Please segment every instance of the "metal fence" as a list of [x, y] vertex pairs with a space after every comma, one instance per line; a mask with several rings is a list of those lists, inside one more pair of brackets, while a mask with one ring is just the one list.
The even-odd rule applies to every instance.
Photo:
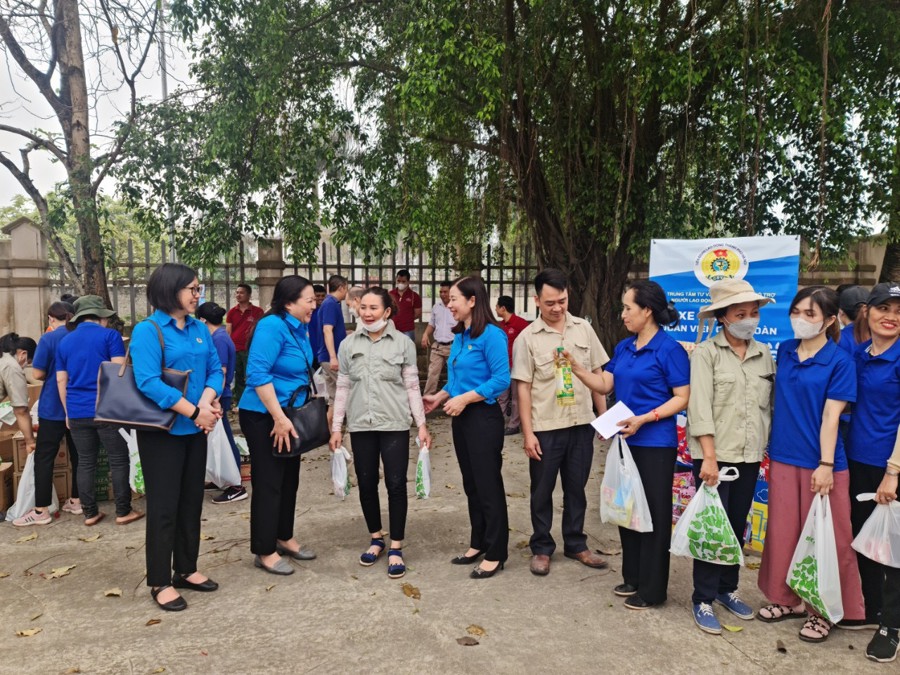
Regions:
[[[299, 274], [318, 284], [326, 284], [329, 277], [335, 274], [347, 277], [351, 285], [393, 287], [398, 271], [405, 269], [411, 273], [411, 286], [423, 297], [423, 320], [429, 319], [431, 308], [439, 296], [440, 282], [451, 280], [470, 270], [457, 270], [448, 252], [423, 248], [398, 248], [380, 259], [367, 259], [347, 247], [338, 247], [328, 242], [322, 242], [315, 260], [301, 264], [285, 261], [284, 274]], [[166, 241], [157, 243], [130, 239], [124, 244], [109, 243], [108, 286], [113, 307], [128, 327], [132, 327], [151, 312], [146, 297], [146, 282], [150, 275], [168, 256]], [[502, 295], [512, 296], [518, 313], [525, 315], [533, 312], [533, 279], [539, 268], [530, 245], [487, 245], [482, 250], [482, 275], [492, 301]], [[199, 282], [204, 286], [203, 301], [212, 301], [229, 308], [234, 302], [233, 294], [238, 284], [246, 283], [255, 288], [259, 267], [256, 246], [242, 241], [235, 251], [212, 267], [198, 269]], [[73, 292], [74, 286], [56, 260], [50, 260], [51, 298]], [[81, 269], [80, 246], [76, 245], [76, 269]]]

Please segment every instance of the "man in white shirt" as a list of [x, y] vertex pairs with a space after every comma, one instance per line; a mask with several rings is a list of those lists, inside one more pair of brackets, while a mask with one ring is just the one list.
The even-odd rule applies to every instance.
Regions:
[[[424, 395], [437, 393], [440, 377], [450, 353], [451, 346], [454, 338], [452, 330], [457, 324], [446, 304], [449, 300], [449, 294], [452, 283], [448, 281], [442, 281], [439, 290], [440, 300], [436, 302], [432, 308], [431, 317], [423, 335], [422, 346], [426, 351], [431, 346], [426, 384], [424, 390]], [[430, 343], [433, 335], [434, 343]]]

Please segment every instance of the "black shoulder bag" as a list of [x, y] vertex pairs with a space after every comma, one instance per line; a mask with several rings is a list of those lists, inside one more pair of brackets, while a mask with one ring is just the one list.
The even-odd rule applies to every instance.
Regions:
[[[325, 399], [317, 396], [318, 392], [315, 387], [312, 371], [307, 361], [307, 370], [310, 383], [297, 388], [290, 397], [287, 405], [281, 409], [291, 422], [297, 434], [297, 438], [291, 437], [290, 452], [279, 452], [277, 448], [273, 448], [273, 457], [288, 458], [296, 457], [327, 443], [331, 437], [327, 421], [327, 404]], [[299, 394], [306, 391], [306, 403], [296, 408], [294, 404]], [[302, 347], [288, 324], [288, 330], [303, 354]]]

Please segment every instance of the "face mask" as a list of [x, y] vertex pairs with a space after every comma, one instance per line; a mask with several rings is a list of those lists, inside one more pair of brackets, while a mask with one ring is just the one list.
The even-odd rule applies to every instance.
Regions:
[[387, 324], [387, 320], [383, 318], [369, 324], [363, 323], [362, 322], [361, 326], [365, 331], [369, 333], [378, 332], [382, 330]]
[[408, 288], [408, 284], [406, 283], [402, 283], [398, 282], [396, 286], [398, 291], [403, 292]]
[[759, 318], [749, 318], [730, 323], [725, 324], [726, 329], [734, 338], [742, 340], [750, 340], [754, 335], [759, 323]]
[[358, 318], [359, 316], [358, 312], [352, 307], [349, 307], [348, 309], [350, 316], [354, 318]]
[[811, 339], [815, 337], [821, 333], [824, 325], [824, 321], [820, 321], [813, 323], [807, 321], [801, 318], [795, 318], [791, 317], [791, 323], [795, 338], [800, 340]]

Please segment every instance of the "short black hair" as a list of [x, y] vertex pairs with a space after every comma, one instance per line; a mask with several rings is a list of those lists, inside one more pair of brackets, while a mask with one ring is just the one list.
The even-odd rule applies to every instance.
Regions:
[[26, 351], [28, 360], [32, 360], [37, 346], [36, 341], [29, 337], [21, 337], [15, 333], [8, 333], [0, 338], [0, 353], [8, 353], [14, 356], [18, 350], [22, 350]]
[[249, 284], [243, 283], [241, 283], [237, 285], [237, 289], [241, 289], [242, 288], [246, 290], [248, 294], [252, 296], [252, 288]]
[[217, 326], [222, 325], [226, 310], [214, 302], [205, 302], [198, 307], [195, 313], [196, 317], [204, 320], [213, 325]]
[[449, 280], [445, 280], [440, 282], [439, 286], [442, 288], [451, 288], [453, 284], [453, 282]]
[[510, 313], [514, 313], [514, 303], [513, 298], [509, 296], [504, 295], [499, 297], [498, 297], [496, 305], [505, 309]]
[[73, 304], [78, 298], [78, 296], [68, 293], [63, 293], [60, 297], [60, 301], [66, 303]]
[[540, 296], [543, 286], [548, 285], [560, 291], [564, 291], [568, 289], [568, 280], [563, 272], [554, 268], [547, 268], [538, 273], [534, 280], [534, 285], [537, 296]]
[[70, 303], [63, 301], [59, 301], [52, 303], [48, 309], [47, 315], [59, 321], [69, 322], [76, 312], [74, 306]]
[[328, 291], [331, 293], [337, 292], [341, 288], [347, 286], [349, 283], [348, 279], [340, 275], [332, 275], [328, 280]]
[[410, 280], [411, 276], [409, 270], [407, 269], [400, 269], [396, 274], [396, 278], [405, 278], [406, 280]]
[[315, 293], [326, 293], [326, 289], [324, 285], [320, 284], [313, 284], [313, 289]]
[[186, 265], [178, 263], [165, 263], [152, 272], [147, 284], [146, 294], [150, 305], [156, 309], [168, 314], [184, 309], [178, 298], [180, 291], [189, 285], [197, 276], [196, 271]]

